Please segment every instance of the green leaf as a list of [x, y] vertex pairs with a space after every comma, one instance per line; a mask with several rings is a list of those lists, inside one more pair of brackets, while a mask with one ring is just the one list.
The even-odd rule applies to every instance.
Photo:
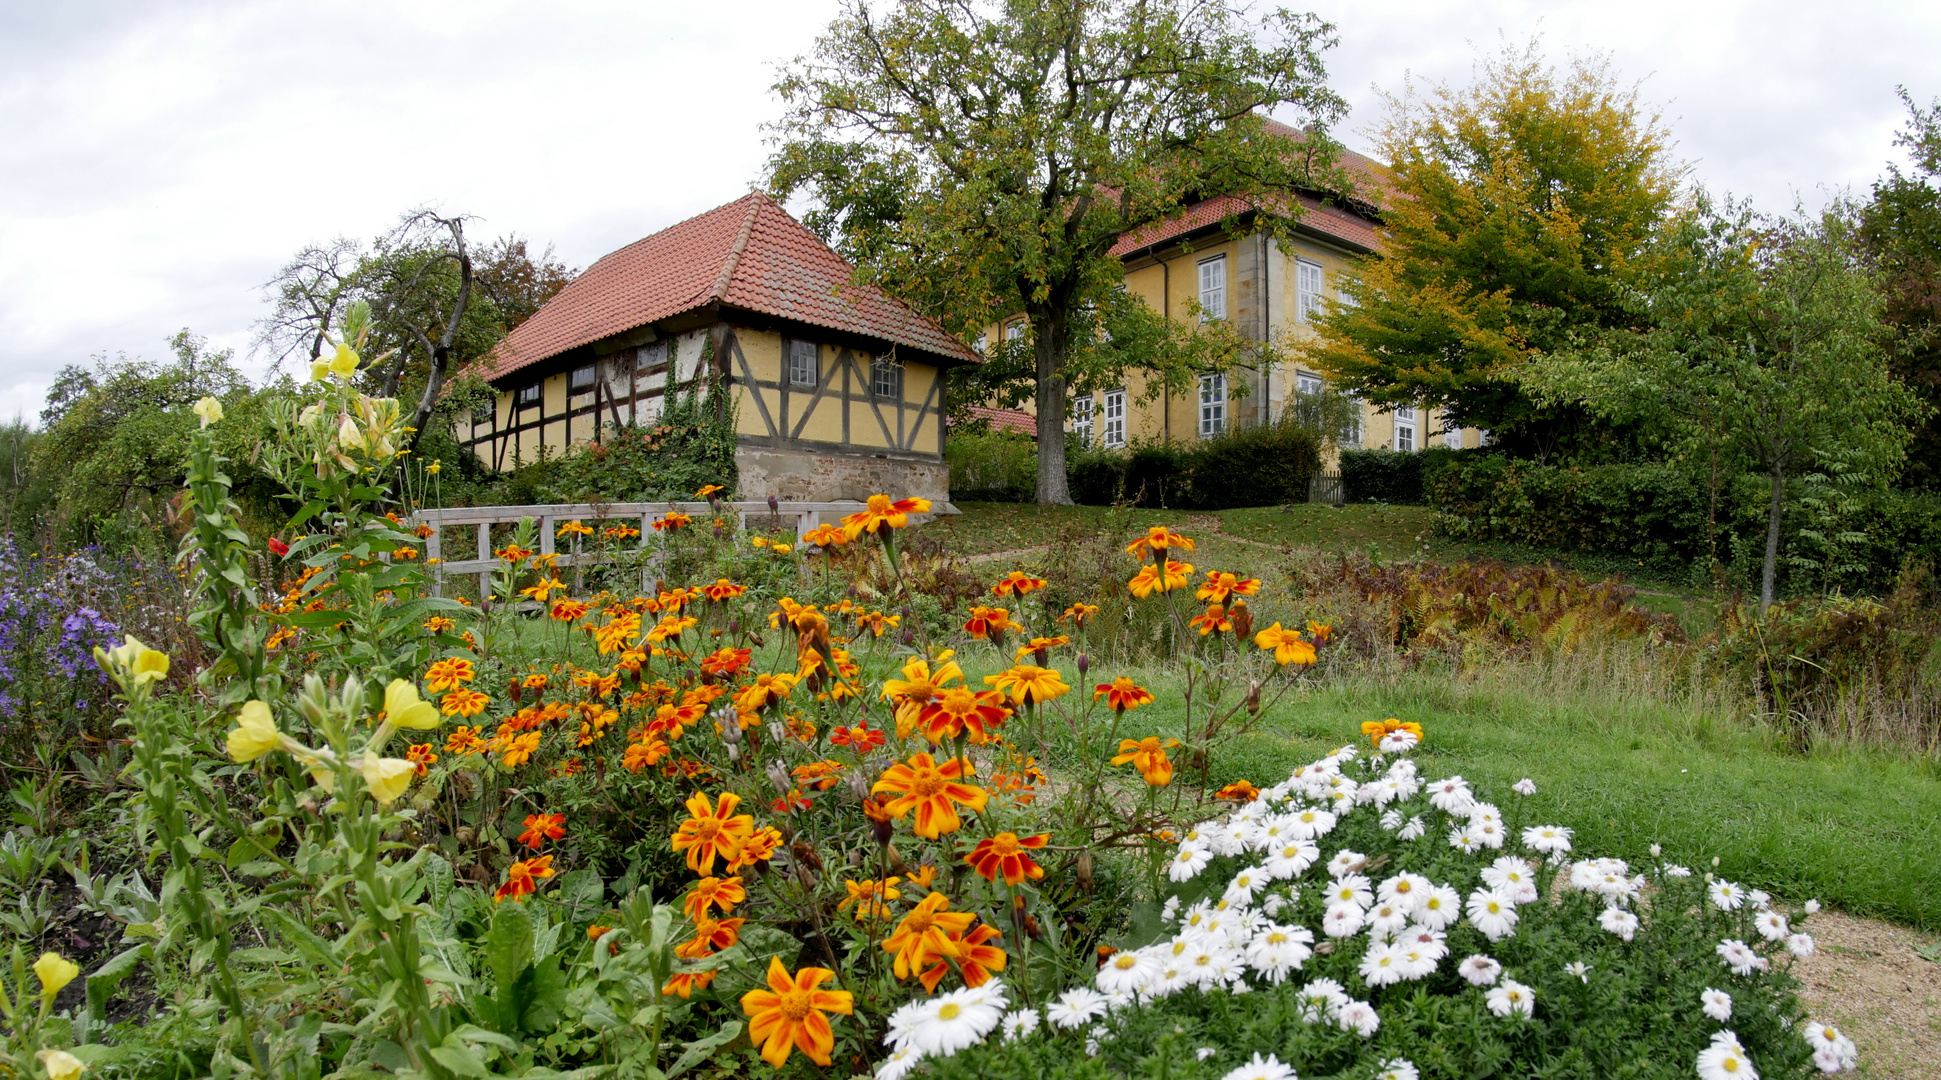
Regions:
[[490, 1075], [484, 1063], [475, 1052], [468, 1047], [447, 1045], [430, 1048], [430, 1053], [433, 1058], [453, 1072], [462, 1076], [477, 1076], [481, 1077]]
[[664, 1074], [671, 1080], [704, 1060], [716, 1049], [730, 1042], [741, 1034], [743, 1026], [741, 1021], [726, 1021], [714, 1034], [687, 1044], [685, 1051]]

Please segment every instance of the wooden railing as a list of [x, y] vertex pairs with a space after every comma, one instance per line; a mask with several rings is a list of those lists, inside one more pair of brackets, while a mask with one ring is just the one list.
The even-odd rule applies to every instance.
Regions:
[[[539, 553], [556, 554], [556, 532], [561, 522], [580, 521], [598, 529], [621, 524], [639, 527], [638, 549], [646, 549], [652, 541], [652, 523], [675, 509], [695, 517], [695, 528], [707, 527], [712, 518], [734, 516], [736, 527], [746, 528], [751, 517], [778, 528], [792, 521], [798, 540], [824, 523], [837, 524], [842, 516], [861, 510], [863, 503], [852, 501], [818, 502], [778, 502], [773, 508], [765, 501], [724, 502], [713, 508], [705, 500], [649, 503], [559, 504], [419, 510], [410, 521], [430, 527], [425, 554], [433, 574], [433, 588], [441, 596], [448, 577], [477, 574], [481, 599], [491, 594], [490, 575], [498, 567], [492, 535], [493, 527], [532, 518], [538, 526]], [[446, 528], [475, 528], [477, 557], [445, 561], [442, 537]], [[561, 567], [585, 566], [612, 557], [616, 546], [608, 544], [604, 553], [561, 554], [554, 565]], [[912, 515], [913, 523], [927, 520], [933, 515]]]

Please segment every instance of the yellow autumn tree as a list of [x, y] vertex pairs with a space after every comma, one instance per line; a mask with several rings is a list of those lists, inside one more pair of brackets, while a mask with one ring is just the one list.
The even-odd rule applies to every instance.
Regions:
[[1545, 62], [1534, 42], [1481, 58], [1476, 81], [1464, 88], [1443, 84], [1390, 96], [1379, 148], [1393, 170], [1382, 210], [1389, 241], [1346, 282], [1347, 303], [1331, 305], [1304, 357], [1347, 389], [1379, 405], [1429, 405], [1456, 422], [1539, 438], [1556, 421], [1524, 397], [1510, 372], [1529, 356], [1558, 347], [1583, 325], [1613, 325], [1623, 317], [1621, 298], [1657, 232], [1676, 215], [1681, 166], [1672, 162], [1661, 118], [1641, 105], [1636, 89], [1621, 86], [1603, 58], [1577, 58], [1561, 71]]

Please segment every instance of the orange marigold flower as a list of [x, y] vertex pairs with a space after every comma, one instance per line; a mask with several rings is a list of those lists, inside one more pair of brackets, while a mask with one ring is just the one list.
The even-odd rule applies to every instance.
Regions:
[[915, 868], [909, 876], [909, 883], [913, 886], [927, 891], [932, 888], [936, 873], [936, 866], [928, 863]]
[[638, 612], [615, 612], [608, 624], [586, 628], [593, 636], [602, 656], [627, 647], [638, 637], [642, 619]]
[[788, 792], [770, 802], [769, 808], [772, 812], [785, 814], [800, 810], [810, 809], [811, 803], [805, 798], [801, 789], [792, 787]]
[[505, 743], [501, 755], [501, 764], [509, 768], [515, 768], [527, 762], [538, 749], [543, 733], [535, 731], [515, 736]]
[[1019, 646], [1014, 655], [1014, 660], [1022, 660], [1026, 655], [1037, 654], [1037, 659], [1042, 664], [1049, 649], [1069, 644], [1071, 640], [1068, 635], [1059, 635], [1054, 637], [1034, 637]]
[[537, 881], [554, 876], [556, 872], [551, 865], [553, 855], [545, 855], [528, 860], [516, 861], [508, 868], [506, 880], [494, 894], [494, 902], [502, 902], [507, 899], [521, 901], [537, 889]]
[[938, 744], [968, 732], [973, 743], [981, 745], [988, 741], [993, 730], [1003, 725], [1012, 710], [1005, 704], [1005, 695], [997, 691], [973, 691], [964, 687], [953, 687], [945, 690], [934, 700], [922, 707], [918, 720], [918, 727], [932, 744]]
[[1318, 643], [1326, 643], [1330, 641], [1332, 628], [1329, 624], [1325, 624], [1310, 620], [1307, 626], [1308, 632], [1314, 636]]
[[880, 638], [889, 629], [898, 628], [901, 616], [887, 614], [879, 610], [856, 615], [856, 623], [859, 631], [867, 631]]
[[742, 596], [746, 591], [746, 586], [736, 584], [725, 578], [719, 578], [716, 582], [703, 588], [701, 592], [708, 600], [719, 603]]
[[675, 617], [671, 616], [662, 619], [646, 636], [646, 641], [657, 643], [664, 642], [671, 638], [677, 638], [685, 631], [692, 628], [698, 624], [698, 619], [691, 617]]
[[704, 876], [710, 874], [717, 855], [725, 861], [733, 859], [740, 845], [753, 831], [753, 816], [733, 814], [740, 803], [740, 796], [732, 792], [721, 793], [718, 803], [711, 803], [706, 794], [697, 792], [684, 802], [691, 816], [679, 825], [671, 841], [672, 849], [677, 852], [685, 851], [687, 866], [692, 872]]
[[[988, 943], [1000, 939], [999, 931], [988, 925], [980, 924], [962, 938], [952, 937], [951, 942], [955, 950], [954, 959], [966, 986], [972, 988], [983, 985], [997, 972], [1003, 971], [1009, 958], [1002, 948]], [[941, 959], [919, 976], [927, 991], [933, 993], [948, 971], [948, 962]]]
[[943, 894], [932, 892], [903, 917], [893, 934], [882, 942], [882, 948], [894, 955], [893, 970], [897, 979], [906, 979], [926, 968], [937, 958], [954, 956], [957, 950], [951, 936], [966, 932], [976, 917], [972, 912], [948, 912], [949, 900]]
[[536, 849], [542, 847], [547, 840], [557, 841], [565, 837], [565, 814], [538, 814], [526, 816], [523, 823], [524, 831], [517, 837], [519, 844]]
[[1223, 604], [1213, 603], [1201, 614], [1189, 619], [1189, 626], [1198, 630], [1200, 636], [1205, 636], [1232, 631], [1233, 625]]
[[823, 524], [806, 533], [800, 538], [804, 544], [821, 548], [826, 552], [835, 547], [846, 545], [850, 538], [848, 533], [842, 529], [829, 524]]
[[832, 760], [825, 760], [795, 767], [790, 774], [803, 789], [827, 790], [835, 786], [839, 781], [838, 777], [847, 767], [840, 762]]
[[738, 649], [730, 647], [722, 647], [701, 660], [702, 669], [713, 676], [730, 676], [745, 670], [750, 664], [752, 652], [750, 649]]
[[677, 996], [687, 1001], [694, 990], [707, 988], [713, 981], [718, 973], [717, 969], [695, 972], [685, 972], [674, 974], [661, 989], [662, 996]]
[[1424, 730], [1418, 722], [1403, 722], [1393, 717], [1383, 721], [1368, 721], [1361, 725], [1362, 732], [1370, 737], [1372, 744], [1379, 746], [1384, 737], [1398, 730], [1407, 731], [1413, 734], [1418, 742], [1424, 737]]
[[750, 1017], [748, 1036], [752, 1043], [762, 1045], [762, 1058], [778, 1069], [786, 1062], [792, 1050], [799, 1049], [814, 1063], [826, 1067], [830, 1065], [835, 1040], [826, 1013], [851, 1014], [853, 998], [848, 991], [825, 991], [819, 986], [835, 977], [831, 970], [803, 966], [792, 978], [776, 957], [772, 957], [767, 976], [767, 988], [749, 991], [739, 1000], [744, 1013]]
[[756, 831], [743, 842], [736, 856], [727, 865], [727, 872], [738, 873], [742, 868], [756, 866], [771, 859], [782, 843], [782, 836], [778, 829], [767, 827]]
[[533, 553], [530, 549], [526, 549], [515, 544], [510, 544], [506, 547], [495, 551], [495, 556], [502, 560], [512, 563], [518, 563], [530, 557]]
[[440, 702], [443, 715], [455, 715], [467, 717], [475, 716], [484, 711], [490, 700], [485, 693], [469, 689], [454, 689], [445, 693]]
[[1111, 709], [1122, 712], [1148, 704], [1155, 700], [1153, 694], [1147, 689], [1137, 684], [1129, 677], [1116, 677], [1111, 684], [1098, 684], [1095, 688], [1095, 699], [1104, 698]]
[[590, 608], [584, 602], [569, 600], [561, 600], [554, 603], [550, 612], [550, 617], [556, 621], [569, 622], [576, 621], [584, 616]]
[[999, 674], [985, 677], [985, 682], [1010, 695], [1017, 705], [1040, 704], [1069, 692], [1071, 688], [1062, 682], [1062, 676], [1057, 670], [1029, 665], [1019, 664]]
[[522, 684], [525, 689], [543, 689], [548, 685], [549, 679], [548, 675], [541, 673], [531, 673], [524, 677]]
[[478, 752], [483, 744], [479, 736], [480, 729], [475, 727], [459, 726], [449, 733], [445, 747], [449, 754], [461, 755]]
[[1249, 596], [1258, 594], [1260, 581], [1253, 578], [1241, 579], [1230, 573], [1210, 571], [1206, 581], [1196, 592], [1196, 598], [1200, 600], [1224, 604], [1231, 595]]
[[587, 936], [589, 941], [596, 941], [601, 937], [612, 930], [612, 927], [599, 924], [590, 925], [587, 931]]
[[1189, 564], [1168, 560], [1161, 564], [1157, 563], [1145, 565], [1128, 583], [1128, 589], [1138, 598], [1146, 598], [1156, 591], [1163, 592], [1185, 587], [1195, 569]]
[[422, 776], [426, 775], [428, 765], [437, 762], [438, 757], [433, 744], [416, 744], [409, 746], [406, 755], [406, 760], [414, 764], [416, 768], [417, 775]]
[[1157, 559], [1160, 553], [1178, 549], [1189, 553], [1195, 550], [1195, 542], [1165, 527], [1156, 526], [1148, 528], [1148, 534], [1127, 546], [1127, 553], [1142, 560], [1149, 553]]
[[739, 877], [731, 875], [727, 877], [706, 876], [697, 882], [683, 900], [683, 910], [691, 920], [698, 922], [708, 918], [710, 910], [725, 914], [746, 899], [745, 887]]
[[1083, 629], [1087, 624], [1090, 618], [1096, 615], [1101, 609], [1098, 605], [1075, 603], [1064, 610], [1058, 618], [1061, 623], [1069, 621], [1074, 623], [1078, 628]]
[[981, 606], [973, 606], [970, 617], [962, 626], [975, 639], [994, 639], [1011, 630], [1022, 631], [1026, 628], [1010, 619], [1007, 609]]
[[537, 603], [544, 604], [548, 602], [552, 592], [565, 590], [566, 586], [556, 578], [543, 577], [535, 585], [519, 590], [520, 595], [526, 596]]
[[463, 658], [448, 658], [432, 663], [425, 673], [426, 688], [431, 692], [438, 693], [458, 687], [461, 683], [472, 681], [475, 677], [475, 672], [471, 661]]
[[753, 682], [736, 695], [735, 704], [739, 712], [757, 713], [786, 698], [793, 690], [798, 680], [793, 673], [765, 673], [757, 676]]
[[593, 535], [595, 530], [591, 527], [577, 520], [572, 520], [559, 525], [556, 530], [556, 539], [574, 535], [582, 535], [589, 536]]
[[848, 896], [838, 904], [838, 911], [847, 910], [855, 904], [854, 919], [859, 922], [868, 917], [884, 918], [891, 914], [886, 902], [901, 899], [901, 892], [894, 887], [903, 879], [896, 876], [891, 876], [880, 882], [874, 880], [844, 881]]
[[1049, 833], [1021, 837], [1012, 832], [1001, 832], [995, 836], [981, 840], [964, 859], [985, 880], [995, 883], [1000, 872], [1006, 884], [1015, 886], [1027, 879], [1038, 880], [1044, 876], [1044, 871], [1027, 852], [1044, 848], [1049, 840]]
[[1045, 588], [1047, 583], [1045, 579], [1032, 577], [1020, 571], [1013, 570], [991, 588], [993, 595], [1004, 597], [1013, 596], [1022, 597], [1032, 592]]
[[859, 724], [852, 727], [835, 727], [830, 734], [830, 742], [834, 745], [851, 747], [859, 754], [866, 754], [870, 751], [886, 744], [887, 738], [883, 732], [870, 728], [865, 724]]
[[665, 531], [678, 530], [688, 526], [692, 523], [692, 517], [679, 511], [673, 511], [651, 523], [655, 531]]
[[725, 490], [724, 485], [714, 484], [707, 484], [696, 491], [694, 497], [698, 499], [706, 499], [718, 492]]
[[1291, 663], [1298, 665], [1313, 664], [1318, 657], [1315, 648], [1301, 636], [1299, 631], [1283, 629], [1277, 621], [1271, 626], [1256, 633], [1254, 637], [1255, 644], [1263, 650], [1273, 650], [1277, 664], [1285, 665]]
[[661, 610], [670, 613], [677, 612], [692, 602], [700, 598], [701, 594], [699, 590], [679, 588], [664, 591], [659, 594], [657, 601]]
[[419, 552], [415, 548], [406, 546], [395, 549], [391, 552], [393, 559], [405, 561], [410, 561], [418, 558]]
[[646, 768], [656, 765], [671, 752], [671, 746], [656, 734], [632, 743], [627, 747], [622, 759], [622, 766], [630, 772], [637, 773]]
[[602, 532], [603, 538], [610, 540], [622, 540], [636, 538], [640, 535], [640, 530], [635, 527], [624, 525], [606, 527]]
[[876, 536], [883, 530], [895, 530], [907, 527], [909, 513], [927, 513], [931, 508], [930, 500], [914, 497], [893, 501], [887, 495], [877, 494], [869, 496], [864, 510], [844, 517], [842, 525], [849, 539], [854, 540], [865, 532]]
[[1113, 765], [1133, 764], [1151, 787], [1169, 786], [1173, 773], [1173, 765], [1166, 753], [1167, 748], [1180, 746], [1178, 739], [1162, 740], [1154, 735], [1140, 740], [1125, 739], [1121, 742], [1119, 754], [1110, 760]]
[[441, 633], [454, 629], [455, 623], [451, 618], [443, 616], [431, 616], [422, 624], [424, 629], [433, 633]]
[[916, 753], [906, 761], [892, 764], [872, 788], [872, 792], [887, 792], [898, 796], [886, 808], [899, 819], [915, 809], [914, 829], [919, 836], [934, 840], [943, 834], [956, 831], [962, 823], [954, 804], [962, 804], [974, 811], [982, 811], [989, 797], [982, 788], [960, 782], [965, 775], [974, 771], [962, 758], [954, 758], [940, 767], [929, 753]]
[[677, 946], [674, 951], [676, 956], [685, 959], [700, 959], [711, 955], [716, 951], [733, 947], [738, 941], [738, 932], [746, 920], [741, 918], [718, 920], [697, 920], [695, 928], [695, 937]]
[[1258, 798], [1260, 793], [1259, 789], [1248, 781], [1242, 779], [1225, 785], [1216, 792], [1214, 797], [1218, 800], [1246, 803]]

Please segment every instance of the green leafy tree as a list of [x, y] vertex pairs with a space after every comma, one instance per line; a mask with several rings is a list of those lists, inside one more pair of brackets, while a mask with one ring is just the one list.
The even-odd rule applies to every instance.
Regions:
[[1542, 453], [1554, 449], [1568, 418], [1544, 413], [1525, 396], [1514, 372], [1526, 359], [1562, 346], [1578, 328], [1620, 326], [1628, 316], [1624, 294], [1647, 259], [1653, 238], [1674, 217], [1679, 168], [1669, 161], [1666, 130], [1600, 59], [1576, 59], [1562, 72], [1544, 62], [1534, 42], [1481, 60], [1478, 78], [1466, 88], [1444, 84], [1390, 98], [1379, 150], [1390, 164], [1393, 194], [1382, 203], [1388, 242], [1352, 275], [1344, 290], [1358, 303], [1332, 305], [1305, 356], [1343, 387], [1379, 405], [1433, 405], [1454, 423], [1481, 426]]
[[[1898, 332], [1888, 351], [1894, 371], [1932, 408], [1941, 407], [1941, 99], [1922, 109], [1903, 89], [1900, 94], [1910, 113], [1909, 124], [1896, 141], [1911, 154], [1911, 172], [1891, 164], [1887, 175], [1873, 185], [1871, 200], [1855, 208], [1859, 240], [1872, 265], [1878, 270], [1885, 293], [1885, 318]], [[1904, 481], [1912, 486], [1941, 490], [1941, 413], [1932, 412], [1915, 430]]]
[[1742, 205], [1716, 210], [1701, 198], [1698, 213], [1680, 225], [1660, 247], [1665, 259], [1632, 301], [1633, 326], [1584, 333], [1574, 347], [1557, 351], [1523, 371], [1523, 384], [1541, 402], [1579, 404], [1603, 417], [1659, 430], [1675, 457], [1710, 463], [1714, 472], [1756, 469], [1771, 484], [1760, 584], [1761, 608], [1773, 603], [1788, 480], [1805, 480], [1813, 498], [1824, 504], [1826, 486], [1880, 485], [1895, 475], [1906, 451], [1909, 421], [1919, 418], [1923, 407], [1888, 367], [1882, 290], [1858, 256], [1848, 224], [1839, 217], [1763, 219]]
[[[786, 105], [770, 182], [783, 195], [806, 188], [816, 204], [806, 219], [862, 268], [863, 274], [965, 336], [1000, 313], [1022, 312], [1031, 324], [1027, 346], [997, 349], [981, 386], [1029, 387], [1039, 419], [1038, 501], [1068, 504], [1063, 431], [1068, 390], [1118, 363], [1168, 364], [1168, 356], [1219, 360], [1231, 351], [1220, 344], [1194, 346], [1122, 297], [1123, 269], [1109, 251], [1120, 234], [1167, 218], [1211, 194], [1235, 195], [1257, 207], [1260, 225], [1285, 234], [1299, 212], [1289, 189], [1339, 186], [1325, 127], [1343, 113], [1342, 101], [1325, 86], [1321, 52], [1333, 42], [1333, 28], [1311, 16], [1278, 11], [1256, 24], [1229, 7], [1178, 0], [1070, 0], [973, 6], [949, 0], [907, 0], [882, 13], [850, 0], [810, 54], [791, 63], [776, 86]], [[1308, 134], [1298, 142], [1269, 133], [1264, 115], [1277, 108], [1299, 112]], [[1129, 356], [1139, 341], [1158, 351]]]

